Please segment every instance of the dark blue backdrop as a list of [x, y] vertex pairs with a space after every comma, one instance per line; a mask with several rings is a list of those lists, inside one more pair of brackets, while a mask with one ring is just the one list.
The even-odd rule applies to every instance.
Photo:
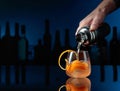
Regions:
[[[60, 38], [62, 45], [66, 45], [64, 43], [64, 39], [63, 35], [65, 35], [65, 30], [67, 27], [70, 31], [70, 43], [72, 46], [76, 46], [76, 43], [74, 37], [75, 32], [80, 20], [82, 19], [94, 9], [101, 1], [102, 0], [0, 0], [0, 19], [1, 33], [1, 37], [3, 37], [5, 33], [5, 27], [6, 21], [10, 21], [10, 32], [12, 37], [14, 34], [14, 26], [15, 22], [18, 22], [21, 26], [23, 23], [26, 27], [26, 32], [27, 38], [29, 42], [29, 45], [35, 45], [37, 44], [39, 39], [41, 39], [43, 43], [43, 36], [45, 31], [45, 27], [44, 23], [45, 19], [49, 19], [50, 21], [50, 33], [52, 36], [52, 45], [54, 44], [55, 36], [55, 32], [56, 30], [60, 30]], [[95, 69], [93, 65], [93, 71], [91, 78], [93, 88], [91, 88], [95, 91], [97, 88], [97, 91], [100, 90], [119, 91], [119, 77], [117, 82], [113, 82], [113, 79], [112, 66], [105, 68], [108, 73], [108, 75], [106, 72], [106, 78], [105, 82], [100, 82], [99, 66], [98, 65]], [[45, 68], [36, 66], [34, 67], [28, 67], [27, 70], [27, 79], [28, 86], [39, 87], [39, 85], [43, 85], [44, 87], [45, 81], [45, 76], [44, 72]], [[54, 67], [50, 68], [51, 70], [50, 77], [51, 75], [50, 81], [53, 82], [51, 85], [56, 85], [56, 87], [57, 87], [65, 82], [67, 78], [64, 72], [59, 69], [56, 65], [54, 69]], [[112, 29], [113, 26], [117, 26], [118, 30], [120, 30], [120, 25], [119, 27], [120, 21], [120, 11], [119, 9], [109, 15], [105, 18], [105, 21], [109, 23]], [[5, 83], [5, 68], [6, 67], [2, 66], [2, 83], [1, 88]], [[11, 66], [11, 79], [13, 86], [14, 84], [14, 70]], [[112, 33], [107, 37], [108, 41], [112, 38], [111, 37]], [[118, 38], [120, 38], [119, 35], [120, 35], [120, 31], [118, 31]], [[62, 73], [58, 74], [56, 74], [60, 71]], [[61, 78], [62, 75], [65, 80]], [[108, 88], [111, 87], [111, 90]], [[60, 77], [56, 77], [59, 75]], [[119, 65], [118, 68], [119, 70]], [[33, 86], [36, 85], [38, 86]]]

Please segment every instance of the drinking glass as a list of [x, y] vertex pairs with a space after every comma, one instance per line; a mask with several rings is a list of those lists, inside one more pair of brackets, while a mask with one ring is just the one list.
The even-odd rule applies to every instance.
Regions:
[[[90, 59], [88, 51], [83, 50], [78, 52], [77, 52], [73, 50], [65, 50], [67, 51], [63, 51], [60, 55], [58, 60], [58, 64], [61, 69], [64, 70], [65, 70], [66, 74], [70, 77], [75, 78], [84, 78], [89, 76], [91, 72], [91, 66]], [[61, 64], [61, 60], [64, 54], [65, 55], [66, 54], [67, 52], [67, 58], [66, 56], [65, 61], [66, 63], [64, 68]]]

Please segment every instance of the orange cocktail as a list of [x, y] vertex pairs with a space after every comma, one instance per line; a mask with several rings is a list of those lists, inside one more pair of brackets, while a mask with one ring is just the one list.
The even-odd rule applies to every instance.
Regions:
[[83, 78], [89, 76], [89, 75], [91, 71], [90, 62], [89, 61], [85, 62], [81, 60], [82, 61], [76, 60], [75, 60], [69, 64], [67, 60], [66, 61], [66, 74], [71, 77], [76, 78]]
[[[88, 52], [86, 51], [82, 51], [79, 53], [76, 52], [72, 50], [67, 50], [63, 52], [62, 52], [60, 56], [59, 57], [58, 63], [60, 68], [63, 70], [65, 70], [67, 75], [70, 77], [75, 78], [83, 78], [89, 76], [91, 72], [91, 68], [90, 59], [88, 55]], [[64, 67], [61, 66], [60, 61], [61, 58], [63, 54], [67, 53], [68, 51], [69, 55], [65, 60], [66, 62], [66, 66]]]

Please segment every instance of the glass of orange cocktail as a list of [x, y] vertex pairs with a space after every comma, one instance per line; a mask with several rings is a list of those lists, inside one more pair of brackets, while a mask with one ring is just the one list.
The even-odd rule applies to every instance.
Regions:
[[[91, 72], [91, 66], [90, 59], [88, 51], [81, 51], [77, 52], [73, 50], [67, 50], [63, 52], [62, 52], [60, 56], [59, 55], [58, 63], [60, 68], [66, 71], [66, 73], [69, 77], [76, 78], [84, 78], [89, 76]], [[65, 59], [66, 64], [64, 68], [61, 64], [61, 60], [63, 55], [64, 54], [67, 53], [67, 57]]]

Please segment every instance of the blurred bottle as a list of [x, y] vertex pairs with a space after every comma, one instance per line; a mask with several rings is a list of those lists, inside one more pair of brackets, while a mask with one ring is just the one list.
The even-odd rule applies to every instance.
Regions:
[[26, 61], [27, 59], [28, 52], [27, 54], [28, 51], [27, 49], [28, 47], [28, 41], [26, 37], [25, 26], [23, 24], [21, 27], [21, 37], [18, 43], [18, 52], [19, 60], [22, 61]]

